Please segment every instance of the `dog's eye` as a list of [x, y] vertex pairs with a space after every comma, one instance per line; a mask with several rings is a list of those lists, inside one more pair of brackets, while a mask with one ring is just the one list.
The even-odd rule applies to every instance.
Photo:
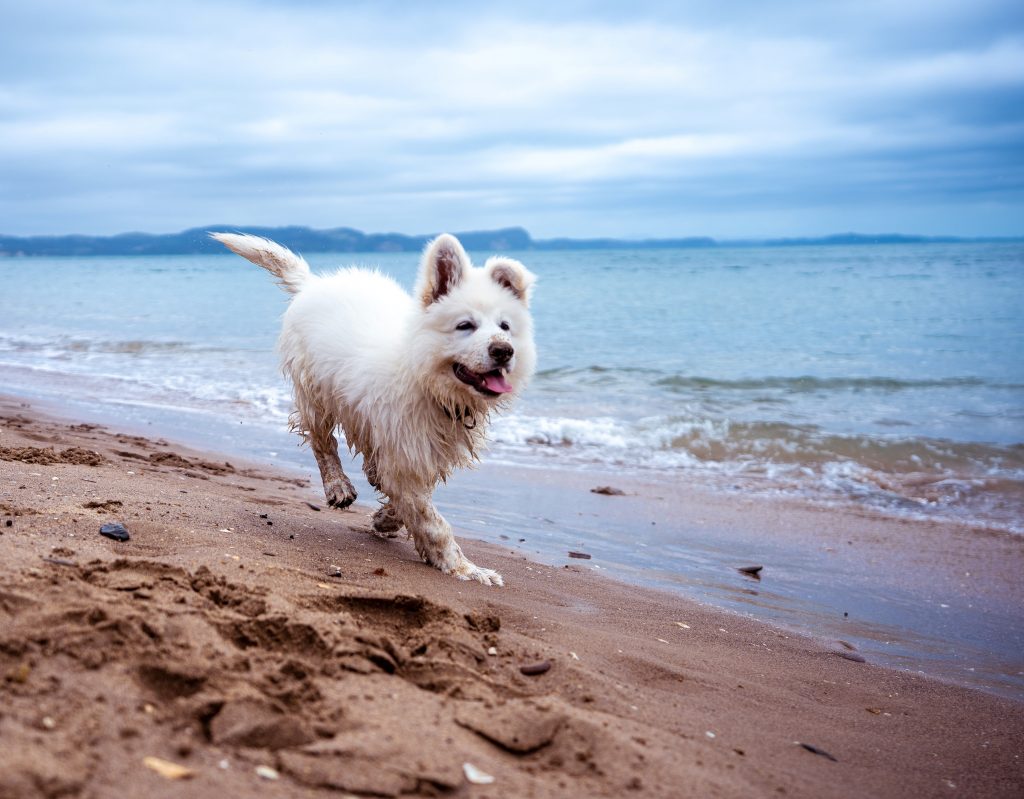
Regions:
[[509, 323], [502, 321], [499, 326], [501, 330], [505, 331], [509, 331], [510, 327]]
[[461, 322], [456, 325], [456, 330], [463, 331], [471, 331], [476, 330], [476, 324], [470, 320], [466, 320]]

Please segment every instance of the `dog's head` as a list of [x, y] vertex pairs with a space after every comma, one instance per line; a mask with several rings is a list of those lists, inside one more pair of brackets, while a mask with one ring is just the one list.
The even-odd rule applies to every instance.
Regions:
[[520, 263], [510, 258], [493, 257], [481, 268], [473, 267], [461, 244], [454, 236], [445, 233], [430, 243], [425, 250], [415, 291], [421, 310], [412, 339], [412, 356], [431, 393], [449, 409], [487, 409], [503, 403], [522, 391], [534, 371], [536, 358], [531, 317], [528, 307], [535, 277]]

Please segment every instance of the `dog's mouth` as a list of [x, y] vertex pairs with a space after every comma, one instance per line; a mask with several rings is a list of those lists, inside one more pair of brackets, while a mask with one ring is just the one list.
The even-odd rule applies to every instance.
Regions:
[[497, 369], [484, 373], [477, 373], [456, 362], [453, 366], [453, 372], [459, 380], [475, 389], [483, 395], [493, 397], [514, 391], [513, 387], [506, 379], [504, 370]]

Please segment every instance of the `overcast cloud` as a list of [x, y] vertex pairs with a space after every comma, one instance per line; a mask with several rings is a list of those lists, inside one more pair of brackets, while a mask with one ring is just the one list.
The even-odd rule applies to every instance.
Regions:
[[675, 3], [447, 3], [237, 2], [180, 0], [173, 3], [5, 2], [0, 40], [0, 234], [168, 232], [204, 224], [342, 226], [413, 233], [523, 225], [536, 236], [787, 236], [849, 231], [973, 235], [1024, 235], [1024, 5], [1018, 0]]

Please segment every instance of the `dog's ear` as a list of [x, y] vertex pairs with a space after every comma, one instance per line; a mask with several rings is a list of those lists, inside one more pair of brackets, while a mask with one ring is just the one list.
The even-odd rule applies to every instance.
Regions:
[[488, 275], [498, 284], [509, 291], [518, 299], [528, 306], [534, 283], [536, 278], [519, 261], [504, 257], [491, 257], [486, 263], [484, 268]]
[[421, 263], [420, 272], [416, 287], [416, 294], [425, 308], [445, 296], [461, 282], [471, 267], [469, 259], [457, 238], [449, 234], [443, 234], [431, 242], [426, 249]]

